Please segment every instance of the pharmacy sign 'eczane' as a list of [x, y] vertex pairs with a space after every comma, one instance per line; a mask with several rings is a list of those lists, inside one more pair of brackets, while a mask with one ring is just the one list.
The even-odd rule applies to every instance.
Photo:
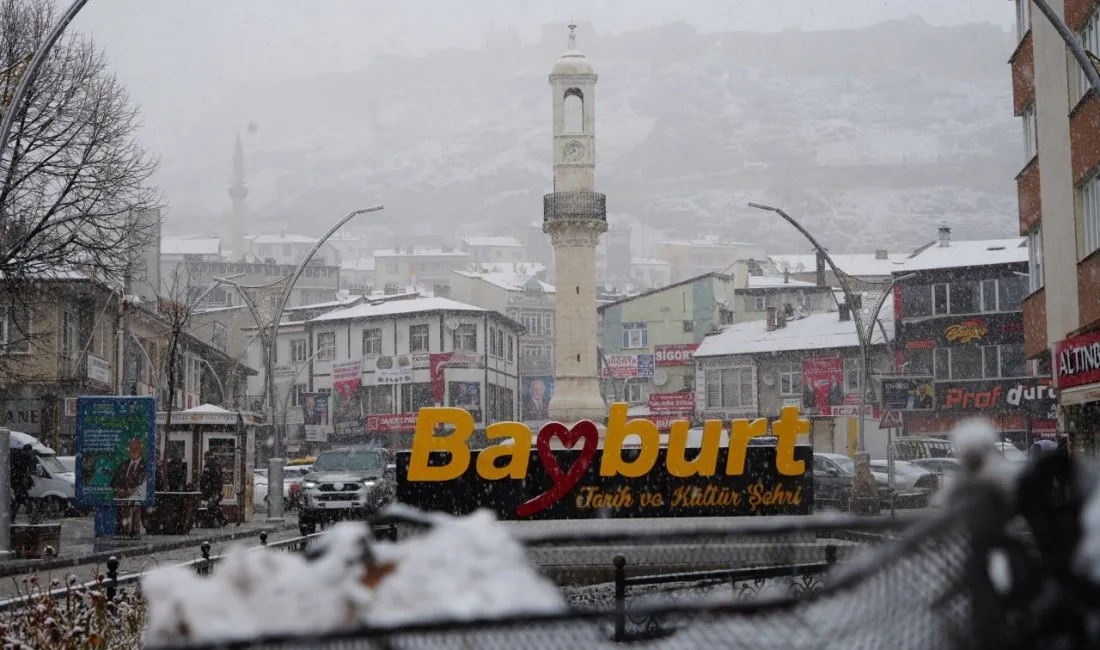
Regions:
[[[786, 407], [770, 427], [767, 419], [707, 420], [697, 447], [688, 448], [690, 421], [674, 420], [666, 447], [655, 424], [645, 419], [627, 420], [627, 404], [612, 404], [602, 448], [595, 423], [583, 420], [570, 428], [554, 421], [543, 426], [536, 435], [521, 422], [502, 422], [490, 425], [485, 432], [491, 446], [480, 450], [469, 449], [475, 423], [470, 413], [456, 408], [425, 408], [419, 412], [411, 451], [397, 453], [397, 501], [419, 508], [465, 514], [480, 508], [493, 509], [502, 519], [541, 519], [619, 517], [733, 516], [811, 513], [813, 505], [812, 448], [797, 444], [797, 437], [809, 432], [809, 424], [796, 407]], [[752, 437], [774, 435], [775, 445], [750, 445]], [[437, 436], [437, 431], [450, 427], [454, 431]], [[722, 445], [723, 431], [728, 432], [728, 445]]]

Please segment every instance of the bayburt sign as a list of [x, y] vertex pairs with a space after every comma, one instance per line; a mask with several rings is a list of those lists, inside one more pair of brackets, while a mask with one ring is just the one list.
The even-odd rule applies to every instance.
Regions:
[[[547, 423], [536, 436], [521, 422], [503, 422], [490, 425], [485, 433], [492, 446], [475, 452], [467, 445], [476, 424], [468, 412], [454, 408], [427, 408], [420, 410], [411, 451], [397, 453], [397, 500], [414, 507], [465, 514], [482, 507], [493, 509], [502, 519], [769, 515], [774, 514], [810, 514], [813, 504], [810, 446], [796, 444], [797, 436], [809, 433], [809, 421], [799, 417], [798, 407], [786, 407], [770, 428], [778, 443], [773, 446], [749, 445], [750, 438], [769, 435], [769, 424], [765, 419], [729, 421], [729, 446], [721, 447], [721, 434], [728, 424], [716, 419], [705, 422], [699, 450], [686, 450], [690, 423], [685, 419], [672, 421], [667, 447], [662, 446], [658, 426], [646, 419], [627, 420], [627, 404], [612, 404], [602, 449], [596, 424], [583, 420], [570, 428], [558, 422]], [[436, 435], [437, 428], [454, 428], [448, 435]]]

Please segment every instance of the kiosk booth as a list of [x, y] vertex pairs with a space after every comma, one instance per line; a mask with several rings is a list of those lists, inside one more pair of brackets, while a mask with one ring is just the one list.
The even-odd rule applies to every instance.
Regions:
[[[165, 432], [166, 412], [157, 412], [158, 435], [163, 443], [161, 460], [165, 465], [174, 464], [178, 469], [177, 485], [167, 486], [164, 501], [171, 500], [174, 495], [197, 494], [206, 452], [212, 452], [214, 461], [219, 464], [224, 480], [221, 507], [230, 524], [252, 521], [253, 515], [255, 445], [256, 433], [263, 423], [262, 417], [253, 413], [232, 411], [213, 405], [205, 404], [187, 410], [173, 411], [171, 426]], [[157, 503], [163, 502], [158, 488]], [[238, 422], [238, 414], [243, 424], [243, 432]]]

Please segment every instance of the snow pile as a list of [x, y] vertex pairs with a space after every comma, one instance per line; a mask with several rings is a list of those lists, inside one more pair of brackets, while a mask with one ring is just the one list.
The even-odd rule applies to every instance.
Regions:
[[174, 567], [156, 570], [143, 578], [142, 587], [148, 603], [147, 644], [242, 639], [271, 634], [321, 633], [358, 625], [386, 625], [418, 620], [484, 617], [561, 611], [566, 607], [561, 593], [529, 565], [523, 548], [487, 510], [462, 518], [432, 514], [433, 529], [425, 535], [395, 543], [372, 543], [368, 526], [356, 523], [338, 524], [310, 549], [309, 557], [263, 549], [233, 549], [209, 576], [197, 576], [191, 568]]

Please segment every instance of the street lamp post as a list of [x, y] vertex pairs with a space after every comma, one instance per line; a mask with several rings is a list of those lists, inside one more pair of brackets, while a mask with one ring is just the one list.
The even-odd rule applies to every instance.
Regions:
[[[298, 279], [315, 254], [339, 228], [356, 216], [383, 210], [382, 204], [366, 208], [353, 210], [338, 221], [320, 238], [291, 275], [275, 284], [285, 283], [274, 298], [274, 310], [266, 309], [263, 316], [247, 290], [260, 287], [244, 287], [228, 278], [214, 279], [235, 287], [245, 303], [259, 328], [265, 376], [265, 389], [261, 405], [270, 415], [273, 437], [273, 456], [269, 464], [269, 484], [281, 484], [281, 464], [277, 467], [274, 461], [282, 459], [286, 435], [282, 435], [276, 422], [277, 409], [274, 373], [277, 332], [289, 297]], [[272, 500], [269, 509], [269, 521], [280, 521], [283, 517], [283, 505], [281, 500]], [[272, 306], [264, 304], [265, 308]]]
[[1079, 40], [1045, 0], [1031, 0], [1040, 11], [1055, 28], [1078, 63], [1094, 91], [1100, 96], [1100, 73]]
[[[776, 207], [749, 202], [749, 207], [772, 212], [777, 214], [797, 229], [821, 255], [833, 272], [838, 281], [842, 278], [841, 272], [822, 245], [799, 223], [792, 217], [781, 209]], [[869, 384], [869, 376], [867, 372], [869, 360], [870, 331], [865, 331], [862, 322], [853, 316], [860, 350], [861, 366], [865, 380]], [[861, 386], [861, 402], [858, 420], [858, 436], [857, 451], [861, 456], [866, 454], [865, 437], [865, 415], [866, 393], [865, 387]], [[841, 288], [845, 295], [850, 310], [856, 302], [852, 293], [846, 282], [840, 282]]]

